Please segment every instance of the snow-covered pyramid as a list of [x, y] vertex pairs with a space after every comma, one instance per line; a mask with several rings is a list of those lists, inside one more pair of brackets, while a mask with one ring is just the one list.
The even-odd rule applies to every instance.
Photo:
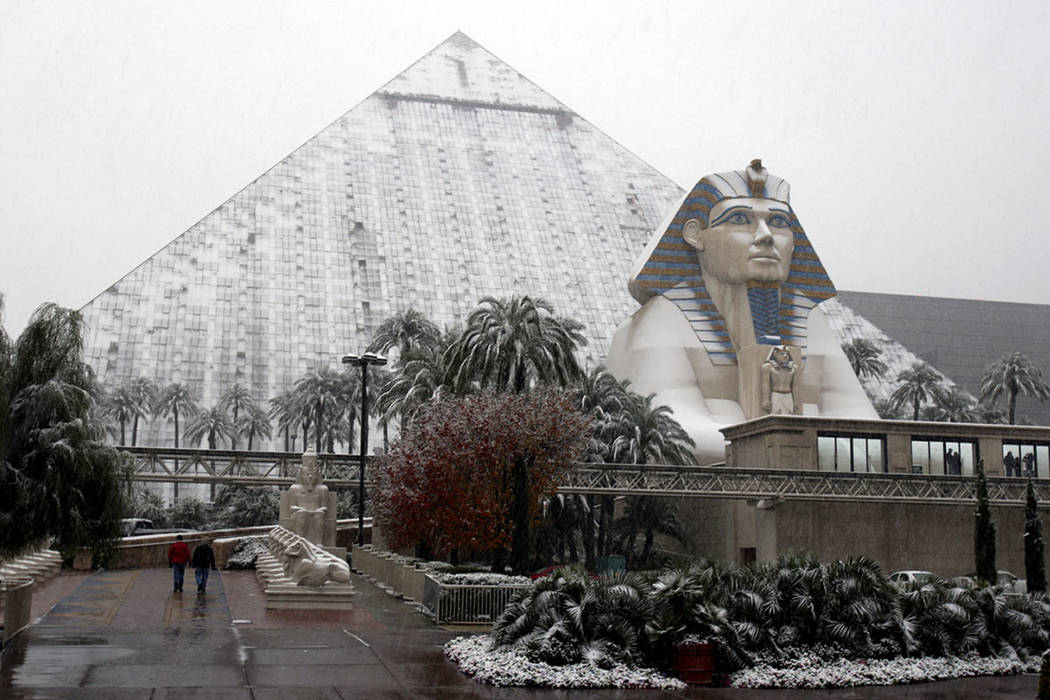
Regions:
[[[108, 387], [142, 375], [161, 383], [184, 382], [199, 391], [202, 406], [211, 406], [234, 381], [248, 386], [260, 402], [279, 394], [306, 370], [323, 365], [338, 367], [340, 355], [364, 348], [378, 323], [393, 313], [413, 306], [441, 324], [457, 323], [485, 295], [529, 294], [548, 298], [560, 313], [582, 320], [591, 341], [584, 359], [592, 364], [603, 359], [615, 325], [637, 308], [624, 284], [630, 264], [681, 191], [679, 187], [463, 34], [456, 33], [83, 307], [88, 327], [87, 356]], [[171, 429], [159, 424], [140, 437], [140, 444], [169, 444]]]

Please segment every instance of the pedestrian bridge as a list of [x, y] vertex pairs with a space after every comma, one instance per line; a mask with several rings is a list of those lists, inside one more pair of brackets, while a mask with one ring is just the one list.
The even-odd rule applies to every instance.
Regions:
[[[632, 495], [684, 496], [705, 498], [772, 499], [862, 502], [897, 502], [939, 504], [957, 504], [975, 501], [975, 479], [971, 477], [885, 473], [860, 473], [654, 465], [649, 466], [581, 463], [568, 470], [559, 487], [561, 493], [627, 496]], [[302, 456], [296, 453], [135, 447], [120, 449], [134, 460], [134, 480], [147, 482], [289, 486], [293, 482]], [[357, 487], [360, 458], [355, 455], [319, 454], [328, 486], [336, 489]], [[1023, 506], [1027, 479], [997, 477], [987, 479], [990, 501], [997, 504]], [[1042, 502], [1050, 502], [1050, 482], [1035, 480], [1036, 496]], [[372, 485], [366, 471], [365, 485]]]

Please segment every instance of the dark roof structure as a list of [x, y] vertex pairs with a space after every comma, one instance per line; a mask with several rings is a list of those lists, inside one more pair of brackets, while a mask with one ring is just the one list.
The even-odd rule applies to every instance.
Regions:
[[[1050, 383], [1050, 305], [1044, 305], [844, 291], [839, 290], [838, 300], [942, 373], [961, 388], [978, 397], [983, 371], [1006, 354], [1017, 351], [1025, 355], [1044, 371], [1044, 380]], [[1037, 425], [1050, 425], [1050, 402], [1039, 402], [1031, 398], [1018, 398], [1017, 417]], [[1000, 406], [1005, 406], [1005, 400], [1000, 400]]]
[[163, 384], [182, 381], [199, 391], [202, 406], [211, 406], [234, 381], [246, 385], [261, 402], [277, 395], [313, 366], [338, 366], [341, 354], [363, 349], [382, 319], [411, 306], [441, 325], [461, 321], [483, 296], [535, 295], [550, 300], [558, 313], [583, 321], [590, 341], [583, 359], [592, 365], [604, 358], [614, 326], [637, 308], [625, 285], [632, 261], [682, 189], [463, 34], [456, 33], [83, 307], [88, 329], [86, 354], [107, 387], [143, 375]]

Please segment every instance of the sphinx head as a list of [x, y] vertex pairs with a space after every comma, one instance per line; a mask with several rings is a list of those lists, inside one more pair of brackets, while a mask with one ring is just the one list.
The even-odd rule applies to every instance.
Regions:
[[783, 179], [767, 172], [757, 158], [745, 169], [706, 175], [698, 181], [671, 216], [655, 233], [636, 267], [629, 286], [632, 295], [642, 304], [655, 294], [663, 293], [684, 281], [700, 279], [728, 284], [789, 285], [800, 289], [804, 295], [819, 303], [834, 294], [834, 289], [790, 205], [790, 185]]

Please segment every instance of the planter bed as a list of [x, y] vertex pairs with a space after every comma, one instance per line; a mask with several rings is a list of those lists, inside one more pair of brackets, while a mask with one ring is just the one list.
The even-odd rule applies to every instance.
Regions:
[[[814, 655], [803, 655], [780, 667], [762, 664], [730, 674], [729, 681], [734, 688], [792, 688], [797, 689], [838, 688], [862, 686], [911, 684], [985, 675], [1012, 675], [1024, 672], [1038, 673], [1040, 660], [1037, 656], [1027, 661], [996, 657], [983, 657], [974, 654], [956, 657], [923, 657], [874, 660], [822, 660]], [[530, 661], [515, 651], [493, 649], [491, 635], [478, 635], [453, 639], [444, 646], [444, 653], [464, 673], [483, 683], [498, 686], [561, 688], [654, 688], [675, 689], [684, 688], [685, 684], [654, 669], [616, 665], [606, 669], [583, 663], [558, 666]]]

